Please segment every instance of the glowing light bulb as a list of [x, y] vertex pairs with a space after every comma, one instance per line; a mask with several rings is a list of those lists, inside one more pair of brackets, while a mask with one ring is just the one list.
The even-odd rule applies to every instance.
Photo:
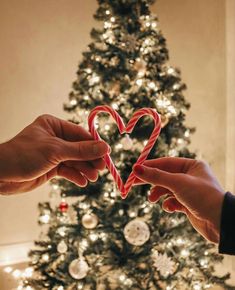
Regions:
[[33, 268], [31, 267], [29, 267], [25, 269], [23, 275], [23, 276], [28, 278], [32, 277], [33, 273]]
[[70, 105], [74, 106], [77, 105], [77, 99], [73, 98], [70, 100]]
[[108, 124], [107, 123], [104, 127], [105, 130], [108, 131], [110, 130], [110, 125]]
[[168, 75], [169, 74], [172, 74], [176, 71], [171, 67], [170, 66], [167, 70]]
[[142, 79], [138, 79], [137, 81], [136, 79], [136, 83], [139, 87], [140, 86], [143, 84], [143, 80]]
[[156, 86], [154, 82], [150, 82], [148, 85], [149, 88], [154, 89]]
[[120, 281], [123, 282], [125, 281], [126, 277], [124, 274], [121, 274], [119, 278]]
[[157, 22], [152, 22], [151, 26], [153, 27], [151, 28], [156, 28], [157, 26]]
[[4, 268], [4, 272], [8, 273], [8, 274], [12, 272], [13, 270], [13, 268], [9, 266]]
[[185, 249], [184, 248], [181, 252], [181, 256], [185, 258], [189, 256], [189, 251]]
[[105, 23], [104, 21], [104, 27], [105, 29], [113, 27], [112, 26], [112, 24], [111, 23], [106, 21]]
[[17, 279], [21, 277], [21, 271], [17, 269], [13, 271], [12, 274], [15, 279]]
[[44, 254], [42, 257], [43, 261], [47, 262], [48, 260], [49, 262], [49, 255], [48, 254]]
[[94, 242], [95, 241], [98, 239], [98, 235], [94, 233], [93, 233], [89, 235], [89, 238], [92, 239], [90, 240]]

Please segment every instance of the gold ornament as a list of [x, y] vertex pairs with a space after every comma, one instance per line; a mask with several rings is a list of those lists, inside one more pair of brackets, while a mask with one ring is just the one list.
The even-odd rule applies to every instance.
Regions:
[[92, 229], [96, 228], [96, 225], [97, 227], [99, 220], [98, 222], [98, 218], [97, 215], [90, 213], [92, 214], [85, 214], [82, 218], [82, 225], [87, 229]]

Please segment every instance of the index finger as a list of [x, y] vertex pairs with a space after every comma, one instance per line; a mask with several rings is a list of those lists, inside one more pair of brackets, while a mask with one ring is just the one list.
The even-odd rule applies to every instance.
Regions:
[[160, 158], [149, 160], [147, 160], [142, 164], [149, 167], [157, 168], [164, 171], [172, 173], [187, 173], [188, 171], [197, 161], [194, 159], [179, 157], [162, 157], [164, 158]]
[[[190, 167], [196, 163], [197, 161], [193, 159], [186, 158], [180, 157], [162, 157], [164, 158], [159, 158], [155, 159], [147, 160], [142, 164], [144, 165], [153, 168], [157, 168], [164, 171], [171, 173], [187, 173]], [[142, 180], [136, 177], [135, 182], [134, 180], [134, 185], [141, 185], [147, 183]]]
[[69, 121], [66, 121], [56, 117], [49, 115], [43, 115], [43, 121], [47, 123], [53, 131], [53, 132], [56, 136], [57, 137], [67, 141], [84, 141], [93, 140], [93, 138], [90, 133], [81, 126], [76, 124]]

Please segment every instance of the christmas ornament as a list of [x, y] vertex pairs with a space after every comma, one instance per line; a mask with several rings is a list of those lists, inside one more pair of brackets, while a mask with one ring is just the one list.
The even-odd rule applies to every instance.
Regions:
[[162, 276], [166, 277], [174, 272], [174, 268], [175, 264], [166, 254], [167, 253], [161, 254], [159, 254], [158, 251], [154, 251], [152, 255], [152, 258], [154, 262], [154, 267], [156, 267], [158, 271], [159, 271]]
[[[101, 112], [105, 112], [110, 114], [116, 122], [119, 130], [121, 134], [125, 133], [131, 133], [136, 124], [140, 118], [147, 115], [153, 117], [155, 126], [151, 135], [148, 141], [139, 157], [136, 162], [136, 164], [142, 164], [146, 159], [148, 155], [155, 143], [160, 133], [161, 129], [161, 122], [160, 117], [156, 111], [156, 110], [150, 108], [146, 108], [140, 109], [133, 114], [127, 125], [124, 124], [122, 119], [118, 113], [112, 108], [108, 106], [98, 106], [92, 110], [89, 115], [88, 120], [89, 129], [91, 133], [95, 140], [99, 140], [101, 139], [95, 127], [94, 120], [97, 114]], [[132, 171], [124, 185], [123, 182], [109, 154], [104, 157], [105, 162], [113, 177], [121, 193], [122, 198], [126, 198], [133, 184], [136, 177]]]
[[140, 246], [144, 244], [149, 240], [150, 236], [150, 231], [148, 225], [143, 221], [139, 219], [134, 219], [127, 224], [124, 229], [124, 235], [127, 242], [135, 246]]
[[69, 266], [69, 273], [72, 277], [73, 278], [78, 280], [82, 279], [86, 277], [89, 270], [89, 267], [87, 263], [84, 258], [79, 257], [79, 258], [72, 261]]
[[62, 201], [59, 206], [59, 208], [62, 213], [67, 212], [69, 206], [67, 205], [69, 204], [64, 201]]
[[96, 227], [98, 223], [98, 217], [94, 214], [85, 214], [82, 218], [82, 225], [87, 229], [92, 229], [96, 228]]
[[124, 150], [128, 150], [132, 149], [133, 145], [133, 142], [129, 135], [126, 135], [123, 139], [122, 137], [121, 143]]
[[62, 240], [62, 242], [61, 240], [57, 246], [57, 251], [61, 254], [63, 254], [67, 252], [68, 248], [68, 247], [64, 240]]

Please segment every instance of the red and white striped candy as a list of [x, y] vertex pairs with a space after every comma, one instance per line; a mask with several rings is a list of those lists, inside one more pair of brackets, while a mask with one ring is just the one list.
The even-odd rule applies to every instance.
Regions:
[[[90, 113], [88, 119], [88, 123], [90, 132], [95, 140], [99, 140], [101, 139], [95, 127], [94, 121], [97, 114], [103, 112], [109, 113], [113, 118], [116, 122], [119, 130], [121, 134], [126, 133], [131, 133], [139, 119], [144, 116], [150, 116], [153, 118], [155, 126], [151, 135], [148, 141], [136, 162], [136, 164], [142, 164], [146, 159], [151, 150], [155, 143], [160, 133], [161, 129], [161, 120], [159, 114], [154, 109], [150, 108], [142, 108], [135, 112], [131, 118], [126, 127], [123, 121], [119, 114], [112, 108], [108, 106], [104, 105], [102, 106], [98, 106], [93, 109]], [[121, 194], [121, 198], [126, 198], [136, 178], [132, 171], [125, 184], [123, 182], [109, 154], [107, 154], [104, 158], [106, 165], [113, 177]]]

